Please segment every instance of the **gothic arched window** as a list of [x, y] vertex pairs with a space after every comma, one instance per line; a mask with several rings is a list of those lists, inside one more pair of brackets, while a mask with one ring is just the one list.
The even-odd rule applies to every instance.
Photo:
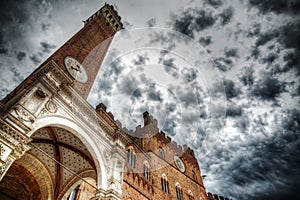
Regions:
[[177, 181], [176, 186], [176, 190], [177, 200], [183, 200], [182, 191], [182, 189], [179, 183]]
[[72, 191], [67, 199], [68, 200], [76, 200], [78, 198], [80, 187], [80, 185], [79, 185], [74, 189], [72, 190], [74, 191]]
[[159, 153], [159, 157], [163, 159], [164, 159], [164, 152], [162, 148], [160, 147], [158, 151]]
[[193, 194], [191, 190], [189, 190], [188, 193], [189, 200], [194, 200], [194, 198]]
[[144, 177], [148, 180], [150, 180], [150, 169], [149, 164], [146, 160], [144, 163]]
[[162, 192], [169, 193], [168, 182], [167, 177], [164, 173], [161, 178], [162, 189], [164, 191]]
[[128, 162], [131, 167], [135, 167], [135, 163], [136, 157], [133, 147], [129, 147], [127, 154]]

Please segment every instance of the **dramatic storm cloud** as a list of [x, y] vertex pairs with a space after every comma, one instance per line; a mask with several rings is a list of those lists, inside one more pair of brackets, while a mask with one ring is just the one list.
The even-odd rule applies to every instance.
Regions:
[[[115, 6], [121, 16], [125, 29], [116, 36], [99, 74], [88, 100], [92, 107], [103, 101], [123, 125], [131, 129], [142, 123], [142, 113], [147, 110], [158, 120], [159, 128], [165, 132], [180, 144], [186, 143], [195, 150], [201, 169], [202, 175], [206, 175], [204, 182], [207, 191], [234, 199], [299, 199], [300, 179], [300, 111], [299, 107], [300, 99], [299, 79], [300, 71], [300, 0], [194, 0], [185, 2], [179, 1], [115, 1], [106, 1]], [[0, 31], [0, 97], [2, 98], [30, 74], [34, 69], [83, 26], [82, 22], [103, 5], [104, 1], [69, 0], [65, 1], [43, 0], [11, 1], [3, 0], [0, 7], [1, 24]]]

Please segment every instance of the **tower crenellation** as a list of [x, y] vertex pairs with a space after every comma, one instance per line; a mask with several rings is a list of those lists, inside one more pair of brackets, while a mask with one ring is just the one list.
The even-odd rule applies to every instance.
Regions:
[[229, 200], [229, 199], [222, 196], [216, 195], [218, 194], [213, 194], [209, 192], [207, 194], [208, 200]]
[[103, 15], [106, 19], [107, 22], [106, 23], [107, 26], [112, 26], [116, 32], [123, 28], [123, 25], [121, 21], [121, 17], [119, 16], [117, 11], [116, 11], [112, 5], [106, 4], [104, 6], [87, 19], [88, 20], [83, 21], [85, 26], [87, 25], [93, 20], [98, 17], [100, 16], [98, 15]]

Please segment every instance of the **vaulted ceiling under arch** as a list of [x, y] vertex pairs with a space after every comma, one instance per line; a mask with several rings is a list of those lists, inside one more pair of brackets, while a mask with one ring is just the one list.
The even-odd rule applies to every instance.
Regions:
[[61, 192], [66, 190], [66, 189], [71, 183], [79, 179], [75, 175], [84, 176], [89, 175], [96, 179], [96, 168], [93, 159], [91, 155], [86, 147], [79, 138], [69, 131], [61, 128], [55, 127], [45, 127], [37, 131], [31, 136], [32, 140], [31, 144], [32, 148], [28, 153], [33, 155], [43, 163], [46, 167], [51, 176], [54, 188], [54, 197], [55, 199], [59, 196]]

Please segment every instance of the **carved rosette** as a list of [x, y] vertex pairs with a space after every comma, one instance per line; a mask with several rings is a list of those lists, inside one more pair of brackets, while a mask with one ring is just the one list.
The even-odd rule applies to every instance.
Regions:
[[52, 101], [50, 100], [46, 103], [45, 108], [46, 108], [48, 112], [52, 113], [56, 113], [57, 109], [57, 105]]
[[58, 106], [50, 99], [45, 105], [45, 106], [42, 110], [40, 114], [42, 115], [47, 114], [52, 114], [57, 112], [58, 108]]

